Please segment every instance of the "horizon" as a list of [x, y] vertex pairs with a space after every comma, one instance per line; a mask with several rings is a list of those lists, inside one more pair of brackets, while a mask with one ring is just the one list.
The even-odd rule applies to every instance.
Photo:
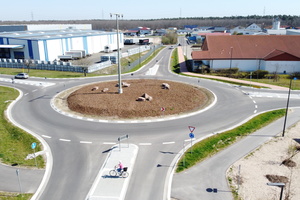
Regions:
[[118, 13], [123, 14], [123, 19], [132, 20], [155, 20], [159, 19], [186, 18], [198, 18], [242, 16], [249, 16], [253, 15], [264, 16], [284, 15], [299, 16], [299, 12], [300, 2], [295, 0], [289, 0], [288, 3], [283, 3], [279, 0], [274, 0], [271, 2], [268, 0], [253, 0], [250, 2], [237, 2], [233, 0], [229, 0], [225, 2], [220, 0], [216, 0], [203, 3], [200, 3], [196, 0], [191, 0], [184, 4], [180, 0], [166, 1], [153, 0], [150, 2], [137, 2], [132, 0], [122, 1], [105, 1], [101, 2], [94, 0], [83, 1], [69, 0], [61, 1], [57, 0], [53, 0], [50, 2], [42, 2], [39, 0], [30, 0], [30, 3], [25, 1], [17, 0], [16, 4], [6, 1], [1, 3], [2, 7], [0, 20], [3, 21], [27, 21], [72, 20], [105, 20], [114, 19], [110, 17], [110, 13]]

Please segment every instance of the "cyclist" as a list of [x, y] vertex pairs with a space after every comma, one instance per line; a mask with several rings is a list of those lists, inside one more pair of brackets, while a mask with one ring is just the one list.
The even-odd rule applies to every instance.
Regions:
[[123, 170], [123, 165], [121, 161], [118, 162], [120, 163], [116, 166], [118, 167], [117, 171], [120, 172]]

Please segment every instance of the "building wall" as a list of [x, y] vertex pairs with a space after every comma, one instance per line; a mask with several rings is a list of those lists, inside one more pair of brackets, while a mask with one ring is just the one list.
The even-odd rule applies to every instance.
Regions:
[[[276, 72], [280, 74], [286, 73], [288, 74], [296, 72], [300, 72], [300, 61], [274, 61], [254, 60], [232, 60], [231, 64], [231, 68], [239, 68], [239, 71], [255, 71], [259, 69], [269, 71], [267, 72], [272, 73]], [[230, 68], [230, 60], [212, 60], [208, 61], [208, 65], [209, 64], [211, 69], [219, 69]], [[205, 60], [204, 64], [207, 63]]]
[[262, 61], [262, 65], [263, 69], [268, 71], [271, 73], [272, 73], [276, 72], [280, 74], [285, 73], [290, 74], [296, 72], [300, 72], [300, 61]]
[[231, 68], [239, 68], [240, 71], [254, 71], [258, 69], [259, 67], [259, 60], [231, 60], [233, 61], [227, 60], [212, 60], [208, 62], [211, 68], [212, 69], [217, 69], [230, 68], [231, 65]]

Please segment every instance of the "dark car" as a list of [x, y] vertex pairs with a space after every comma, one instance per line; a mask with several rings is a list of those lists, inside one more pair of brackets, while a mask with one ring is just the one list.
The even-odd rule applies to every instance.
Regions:
[[18, 79], [28, 79], [29, 77], [30, 76], [26, 73], [20, 73], [14, 76], [16, 77], [13, 78]]

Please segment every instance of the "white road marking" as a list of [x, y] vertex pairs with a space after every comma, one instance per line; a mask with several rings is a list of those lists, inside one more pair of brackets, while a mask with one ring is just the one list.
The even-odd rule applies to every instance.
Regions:
[[80, 143], [87, 144], [91, 144], [93, 142], [87, 141], [80, 141]]
[[256, 105], [256, 101], [253, 100], [253, 104], [254, 102]]
[[103, 144], [114, 145], [117, 143], [111, 142], [103, 142]]
[[256, 111], [255, 109], [254, 114], [257, 113], [257, 109]]
[[174, 144], [176, 142], [164, 142], [161, 144]]
[[58, 139], [61, 141], [70, 142], [72, 140], [66, 139]]
[[36, 92], [38, 90], [36, 89], [31, 92]]
[[139, 143], [139, 145], [143, 146], [152, 145], [152, 143]]
[[259, 106], [255, 105], [255, 109], [256, 108]]
[[42, 137], [48, 138], [52, 138], [51, 137], [46, 135], [42, 135]]
[[25, 93], [24, 96], [27, 96], [28, 94], [29, 93]]
[[158, 71], [159, 65], [155, 64], [153, 67], [149, 68], [149, 69], [146, 73], [145, 75], [156, 75], [157, 71]]

